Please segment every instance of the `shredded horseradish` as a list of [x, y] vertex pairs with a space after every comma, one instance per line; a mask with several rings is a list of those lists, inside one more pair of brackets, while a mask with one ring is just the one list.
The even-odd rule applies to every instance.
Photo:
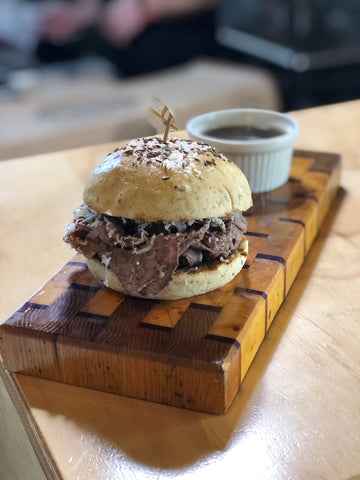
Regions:
[[109, 266], [111, 259], [111, 254], [110, 252], [106, 252], [101, 255], [101, 261], [105, 268], [105, 275], [104, 284], [107, 288], [109, 285]]
[[154, 235], [153, 235], [150, 237], [150, 241], [142, 248], [136, 248], [133, 250], [133, 254], [142, 254], [147, 252], [151, 250], [153, 247], [156, 236]]

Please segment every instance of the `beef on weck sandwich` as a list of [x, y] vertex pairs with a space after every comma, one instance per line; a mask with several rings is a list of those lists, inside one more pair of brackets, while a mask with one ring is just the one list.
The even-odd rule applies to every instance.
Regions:
[[108, 287], [131, 296], [159, 299], [178, 299], [203, 293], [225, 285], [241, 271], [247, 257], [248, 245], [244, 235], [247, 225], [242, 213], [252, 205], [251, 192], [247, 181], [241, 170], [213, 147], [185, 139], [170, 138], [166, 141], [155, 137], [135, 140], [110, 154], [105, 159], [92, 173], [85, 187], [83, 197], [84, 203], [74, 211], [74, 221], [67, 226], [64, 240], [87, 258], [88, 267], [95, 277]]

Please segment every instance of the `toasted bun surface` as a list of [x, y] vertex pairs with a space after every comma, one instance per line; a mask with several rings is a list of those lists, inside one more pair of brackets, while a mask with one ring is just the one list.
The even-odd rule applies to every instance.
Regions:
[[[196, 269], [181, 269], [175, 273], [170, 283], [162, 290], [155, 295], [150, 297], [144, 297], [140, 295], [138, 297], [165, 300], [172, 300], [194, 296], [222, 287], [234, 278], [241, 270], [246, 260], [248, 252], [248, 240], [244, 237], [237, 251], [225, 262], [219, 262], [215, 265], [208, 266], [204, 265]], [[108, 287], [118, 292], [126, 294], [118, 277], [110, 268], [106, 268], [97, 258], [91, 258], [87, 260], [89, 270], [97, 279]]]
[[155, 222], [160, 220], [174, 222], [224, 216], [236, 211], [246, 211], [252, 204], [250, 188], [242, 171], [232, 162], [212, 147], [189, 140], [171, 138], [166, 142], [159, 138], [141, 138], [110, 154], [104, 160], [93, 172], [84, 188], [84, 201], [97, 212], [119, 217]]

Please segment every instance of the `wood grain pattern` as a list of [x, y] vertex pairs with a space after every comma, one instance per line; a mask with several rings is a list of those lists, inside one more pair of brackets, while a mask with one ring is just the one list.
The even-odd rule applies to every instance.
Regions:
[[149, 301], [122, 296], [102, 287], [91, 275], [82, 256], [78, 254], [0, 326], [0, 348], [7, 370], [76, 385], [211, 413], [221, 413], [228, 410], [261, 344], [293, 282], [319, 230], [339, 185], [340, 160], [337, 155], [306, 152], [295, 152], [289, 182], [282, 187], [269, 193], [254, 195], [254, 205], [247, 215], [250, 253], [244, 269], [234, 280], [221, 289], [189, 299], [169, 302]]

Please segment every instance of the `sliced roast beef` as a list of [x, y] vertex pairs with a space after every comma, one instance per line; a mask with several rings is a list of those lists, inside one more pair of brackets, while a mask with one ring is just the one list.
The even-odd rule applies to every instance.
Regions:
[[173, 236], [167, 236], [161, 235], [154, 237], [151, 249], [139, 254], [134, 254], [132, 250], [121, 248], [114, 248], [111, 253], [110, 261], [109, 265], [112, 271], [116, 273], [124, 289], [128, 295], [137, 295], [150, 296], [156, 294], [166, 286], [170, 281], [178, 265], [179, 247], [177, 239]]
[[146, 296], [155, 294], [167, 285], [178, 267], [194, 267], [218, 259], [224, 260], [235, 251], [240, 244], [248, 223], [239, 211], [225, 217], [175, 223], [161, 222], [153, 223], [109, 216], [97, 213], [85, 204], [75, 211], [74, 220], [68, 227], [64, 239], [68, 243], [76, 250], [88, 258], [96, 256], [109, 260], [109, 265], [112, 271], [117, 274], [126, 292], [131, 295], [140, 294]]

